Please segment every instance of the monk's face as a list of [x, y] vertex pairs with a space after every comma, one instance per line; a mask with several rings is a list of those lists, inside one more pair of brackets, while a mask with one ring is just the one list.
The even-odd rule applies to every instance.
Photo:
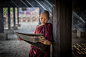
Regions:
[[41, 13], [40, 16], [40, 22], [43, 24], [41, 25], [45, 25], [47, 23], [50, 18], [47, 14]]

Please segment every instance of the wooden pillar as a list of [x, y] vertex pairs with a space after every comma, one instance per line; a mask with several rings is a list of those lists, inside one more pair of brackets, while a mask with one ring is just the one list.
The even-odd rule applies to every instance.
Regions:
[[3, 21], [4, 23], [3, 16], [3, 11], [2, 4], [2, 0], [0, 0], [0, 33], [3, 33], [4, 31], [4, 26]]
[[13, 7], [13, 13], [14, 25], [15, 27], [15, 7]]
[[19, 23], [19, 8], [17, 6], [17, 13], [18, 25]]
[[51, 57], [71, 57], [72, 55], [72, 48], [71, 50], [72, 46], [72, 1], [70, 0], [69, 1], [67, 0], [67, 3], [66, 0], [53, 0], [53, 56]]
[[8, 8], [8, 28], [9, 30], [11, 26], [10, 25], [10, 5]]

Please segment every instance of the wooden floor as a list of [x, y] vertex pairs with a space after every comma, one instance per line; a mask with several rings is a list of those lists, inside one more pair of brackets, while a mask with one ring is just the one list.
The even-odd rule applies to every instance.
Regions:
[[72, 33], [72, 57], [86, 57], [86, 38], [78, 38], [76, 35], [76, 33]]

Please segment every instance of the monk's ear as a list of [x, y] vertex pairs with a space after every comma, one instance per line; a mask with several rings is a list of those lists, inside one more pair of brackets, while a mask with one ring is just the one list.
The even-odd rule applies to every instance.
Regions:
[[48, 21], [50, 18], [49, 16], [49, 18]]

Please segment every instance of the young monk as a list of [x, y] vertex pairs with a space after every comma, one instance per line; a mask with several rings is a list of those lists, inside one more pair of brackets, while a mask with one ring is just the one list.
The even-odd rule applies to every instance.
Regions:
[[[45, 10], [43, 11], [42, 11], [40, 15], [40, 19], [41, 25], [36, 26], [36, 28], [34, 32], [36, 34], [42, 34], [40, 33], [44, 34], [44, 36], [46, 40], [41, 39], [40, 42], [46, 45], [48, 45], [46, 48], [45, 54], [42, 50], [41, 50], [37, 48], [32, 45], [31, 46], [31, 51], [30, 49], [29, 57], [50, 57], [50, 46], [52, 43], [52, 24], [51, 23], [47, 23], [50, 18], [49, 16], [49, 12]], [[18, 40], [22, 40], [18, 37], [17, 38]]]

